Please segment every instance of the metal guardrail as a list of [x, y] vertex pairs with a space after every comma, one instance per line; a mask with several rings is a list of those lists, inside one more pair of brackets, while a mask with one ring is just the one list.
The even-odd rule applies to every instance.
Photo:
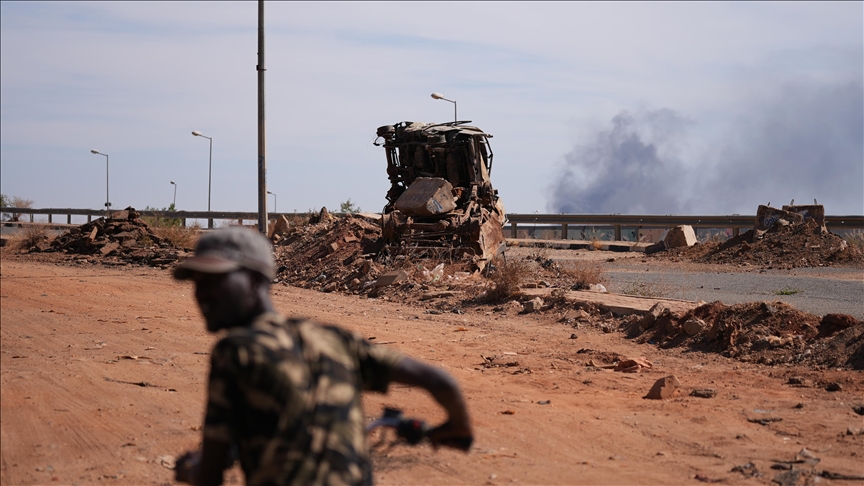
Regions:
[[[180, 219], [185, 227], [188, 219], [205, 219], [210, 222], [208, 226], [212, 227], [212, 220], [228, 220], [240, 222], [251, 220], [258, 221], [258, 212], [252, 212], [183, 211], [151, 211], [135, 210], [143, 217]], [[58, 215], [66, 215], [66, 224], [71, 224], [72, 216], [87, 216], [87, 223], [91, 222], [94, 216], [98, 218], [106, 216], [106, 210], [59, 208], [44, 208], [40, 209], [30, 208], [2, 208], [1, 212], [6, 214], [29, 215], [29, 221], [34, 222], [34, 215], [48, 215], [48, 223], [55, 223], [53, 216]], [[268, 213], [268, 217], [273, 217], [294, 215], [296, 213]], [[116, 209], [109, 212], [114, 213], [121, 211]], [[307, 213], [298, 213], [307, 217]]]
[[[683, 216], [679, 215], [620, 215], [590, 214], [508, 214], [507, 218], [510, 225], [512, 238], [517, 238], [517, 229], [519, 224], [528, 225], [561, 225], [562, 240], [567, 238], [569, 226], [591, 227], [600, 226], [610, 226], [614, 228], [615, 241], [621, 241], [621, 227], [650, 228], [667, 228], [679, 225], [688, 225], [701, 228], [732, 228], [734, 236], [738, 234], [741, 228], [750, 228], [755, 226], [756, 215]], [[864, 216], [860, 215], [837, 216], [825, 215], [826, 227], [837, 229], [864, 229]]]
[[[563, 239], [567, 239], [569, 226], [588, 227], [614, 227], [615, 241], [621, 241], [621, 227], [650, 228], [667, 228], [679, 225], [689, 225], [699, 228], [731, 228], [736, 235], [742, 228], [754, 227], [756, 215], [698, 215], [694, 216], [674, 215], [562, 214], [508, 214], [507, 219], [510, 226], [511, 238], [517, 238], [518, 225], [560, 225]], [[187, 219], [217, 220], [246, 221], [258, 219], [258, 212], [176, 211], [137, 211], [144, 217], [180, 219], [185, 227]], [[48, 215], [48, 223], [53, 223], [53, 215], [66, 215], [66, 224], [71, 224], [72, 215], [83, 215], [88, 217], [88, 223], [95, 217], [102, 217], [106, 215], [106, 210], [59, 208], [2, 208], [2, 213], [9, 214], [28, 215], [30, 222], [34, 222], [34, 215]], [[826, 225], [830, 229], [864, 229], [864, 215], [849, 215], [843, 216], [825, 215]], [[309, 215], [305, 213], [268, 213], [269, 217], [290, 216], [297, 214]]]

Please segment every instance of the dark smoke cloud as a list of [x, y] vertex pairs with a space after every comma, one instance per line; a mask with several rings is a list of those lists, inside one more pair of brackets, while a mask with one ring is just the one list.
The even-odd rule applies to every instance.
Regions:
[[599, 132], [591, 143], [577, 147], [564, 157], [564, 167], [552, 188], [549, 206], [551, 212], [578, 213], [666, 214], [679, 212], [681, 205], [678, 194], [673, 189], [683, 181], [683, 163], [676, 155], [678, 142], [691, 122], [673, 111], [666, 109], [653, 110], [642, 109], [634, 113], [621, 112], [612, 119], [612, 128]]
[[750, 102], [746, 115], [739, 118], [716, 140], [694, 150], [690, 160], [681, 160], [677, 149], [687, 141], [688, 129], [695, 124], [673, 111], [664, 109], [622, 112], [613, 118], [611, 128], [599, 131], [589, 143], [576, 147], [564, 157], [561, 170], [551, 190], [548, 208], [549, 212], [647, 214], [754, 214], [758, 205], [771, 202], [776, 208], [795, 199], [798, 204], [811, 204], [814, 198], [824, 205], [828, 214], [864, 214], [864, 85], [860, 76], [843, 82], [797, 82], [778, 86], [773, 96]]
[[[809, 204], [816, 198], [830, 214], [864, 214], [864, 85], [860, 79], [829, 86], [816, 86], [805, 84], [790, 84], [779, 88], [777, 97], [757, 107], [752, 117], [739, 120], [712, 160], [711, 170], [700, 183], [703, 191], [713, 189], [711, 199], [692, 201], [701, 212], [714, 207], [720, 211], [734, 211], [743, 214], [754, 213], [758, 204], [772, 202], [773, 207], [789, 203], [794, 197], [799, 204]], [[733, 188], [739, 200], [722, 200], [723, 188]]]

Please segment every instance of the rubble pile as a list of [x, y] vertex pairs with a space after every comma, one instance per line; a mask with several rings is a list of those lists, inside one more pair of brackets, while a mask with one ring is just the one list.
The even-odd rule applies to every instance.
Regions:
[[342, 219], [322, 218], [319, 223], [290, 227], [281, 235], [274, 235], [274, 253], [277, 270], [277, 280], [289, 285], [328, 292], [335, 291], [356, 291], [370, 287], [369, 282], [373, 282], [382, 274], [382, 268], [373, 262], [373, 258], [377, 255], [381, 233], [378, 224], [365, 218], [348, 214]]
[[129, 207], [122, 211], [114, 211], [111, 218], [101, 218], [71, 229], [53, 240], [50, 244], [30, 248], [29, 252], [60, 252], [97, 257], [105, 264], [117, 264], [132, 263], [153, 266], [162, 266], [172, 264], [187, 254], [189, 250], [177, 248], [170, 242], [157, 236], [139, 216], [133, 208]]
[[779, 301], [771, 303], [755, 302], [727, 306], [719, 302], [704, 304], [683, 315], [677, 315], [658, 305], [643, 317], [630, 323], [627, 332], [641, 342], [651, 342], [663, 348], [686, 347], [696, 351], [714, 352], [743, 361], [769, 365], [791, 363], [804, 363], [825, 367], [840, 367], [864, 369], [864, 322], [844, 314], [831, 314], [821, 317], [797, 310], [788, 304]]
[[821, 231], [821, 226], [813, 220], [806, 220], [799, 223], [786, 224], [776, 223], [768, 228], [761, 237], [757, 236], [757, 230], [752, 229], [721, 243], [706, 243], [670, 251], [668, 255], [672, 257], [682, 257], [698, 263], [752, 265], [765, 268], [788, 269], [802, 267], [831, 266], [857, 266], [864, 265], [864, 253], [856, 247], [850, 245], [838, 235]]

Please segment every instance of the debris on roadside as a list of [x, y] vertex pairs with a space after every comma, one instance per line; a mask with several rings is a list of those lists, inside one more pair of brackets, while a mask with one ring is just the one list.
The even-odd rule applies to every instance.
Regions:
[[139, 213], [132, 207], [128, 207], [124, 210], [111, 212], [111, 218], [99, 218], [91, 222], [70, 229], [53, 240], [48, 248], [31, 248], [30, 251], [60, 252], [71, 254], [91, 256], [104, 264], [127, 264], [132, 263], [153, 266], [163, 266], [172, 264], [188, 254], [190, 249], [175, 247], [171, 242], [156, 235], [140, 217]]

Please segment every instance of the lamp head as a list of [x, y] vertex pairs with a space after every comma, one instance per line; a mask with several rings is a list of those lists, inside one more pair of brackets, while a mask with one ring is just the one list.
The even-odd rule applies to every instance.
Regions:
[[435, 99], [444, 99], [443, 95], [439, 93], [435, 92], [434, 91], [431, 95], [432, 98]]
[[196, 136], [200, 136], [203, 134], [199, 131], [196, 130], [191, 132], [192, 134], [192, 135]]
[[275, 194], [268, 190], [267, 193], [272, 195], [276, 195]]
[[175, 185], [176, 185], [174, 181], [170, 181], [170, 184]]
[[97, 150], [93, 149], [91, 149], [91, 153], [94, 154], [99, 154], [101, 153]]

